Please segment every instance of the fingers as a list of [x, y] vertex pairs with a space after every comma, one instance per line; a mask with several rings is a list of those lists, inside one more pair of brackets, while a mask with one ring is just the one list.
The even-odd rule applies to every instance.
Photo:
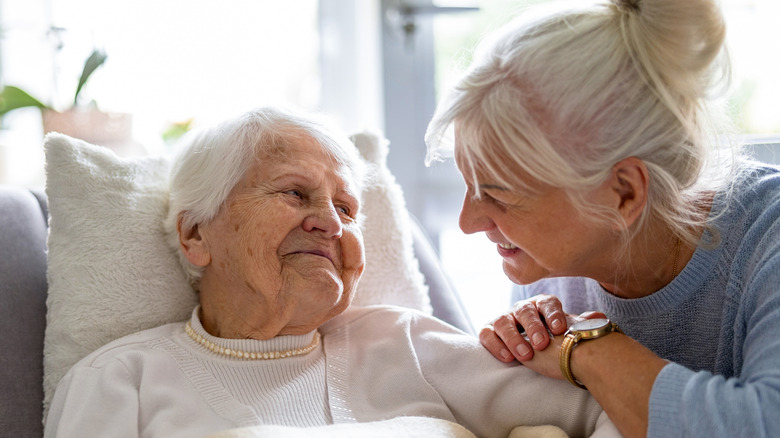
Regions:
[[[537, 295], [531, 299], [518, 302], [514, 307], [513, 314], [516, 321], [525, 331], [525, 338], [515, 344], [506, 343], [508, 347], [520, 357], [533, 357], [533, 352], [525, 348], [532, 346], [536, 351], [544, 350], [550, 343], [549, 333], [556, 335], [565, 333], [568, 325], [561, 301], [557, 297], [550, 295]], [[507, 331], [505, 334], [501, 328], [496, 327], [497, 335], [506, 341], [506, 337], [513, 336], [513, 332]], [[530, 340], [530, 344], [524, 339]]]
[[588, 311], [581, 313], [579, 316], [580, 319], [591, 319], [606, 318], [606, 316], [604, 313], [596, 311]]
[[538, 295], [529, 299], [517, 302], [511, 311], [500, 316], [479, 332], [479, 339], [483, 346], [495, 357], [503, 362], [511, 362], [514, 358], [523, 363], [530, 360], [534, 357], [534, 351], [542, 351], [550, 345], [551, 335], [561, 335], [565, 333], [570, 323], [578, 320], [596, 318], [603, 318], [604, 314], [600, 312], [585, 312], [579, 316], [567, 315], [563, 310], [562, 302], [556, 297], [551, 295]]
[[545, 319], [547, 328], [555, 335], [562, 334], [567, 330], [567, 319], [561, 302], [558, 297], [550, 295], [540, 295], [536, 297], [536, 308], [538, 309], [538, 313]]
[[531, 344], [535, 350], [542, 350], [548, 346], [550, 340], [547, 329], [540, 314], [535, 302], [531, 301], [521, 301], [516, 304], [512, 313], [516, 321], [515, 325], [519, 324], [524, 329], [527, 339], [530, 340], [530, 345], [524, 337], [521, 341], [514, 338], [514, 332], [503, 324], [499, 325], [494, 324], [498, 335], [503, 339], [511, 351], [515, 351], [519, 360], [522, 356], [524, 361], [533, 356], [531, 348]]
[[[533, 349], [526, 336], [528, 332], [526, 326], [519, 324], [516, 311], [514, 312], [505, 314], [496, 319], [493, 323], [493, 329], [496, 335], [504, 344], [513, 357], [522, 362], [532, 359], [534, 355]], [[526, 334], [521, 333], [522, 328], [526, 328]]]
[[502, 340], [496, 335], [492, 325], [488, 325], [481, 330], [479, 334], [479, 338], [482, 345], [495, 357], [499, 360], [506, 363], [514, 361], [515, 357], [510, 352]]

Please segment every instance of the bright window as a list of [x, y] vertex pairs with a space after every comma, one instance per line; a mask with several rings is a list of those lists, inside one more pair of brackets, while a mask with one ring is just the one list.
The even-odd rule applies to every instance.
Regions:
[[[780, 99], [780, 50], [780, 40], [777, 36], [776, 24], [780, 16], [780, 2], [773, 0], [723, 0], [722, 5], [727, 25], [727, 42], [734, 71], [729, 100], [734, 119], [742, 132], [755, 135], [780, 137], [780, 113], [777, 109], [777, 103]], [[519, 2], [515, 0], [481, 0], [475, 3], [480, 5], [480, 12], [438, 16], [435, 23], [436, 79], [439, 92], [458, 76], [471, 60], [471, 50], [487, 32], [505, 23], [531, 5], [548, 1], [546, 0], [530, 0]], [[436, 3], [462, 4], [462, 1], [452, 0], [448, 1], [440, 0]]]
[[[84, 61], [94, 48], [103, 49], [107, 55], [106, 63], [94, 73], [82, 92], [82, 101], [94, 100], [101, 110], [132, 113], [134, 139], [148, 152], [158, 152], [165, 147], [161, 134], [171, 123], [192, 119], [195, 124], [210, 123], [261, 105], [281, 104], [313, 110], [320, 105], [320, 47], [317, 0], [289, 0], [282, 2], [239, 0], [224, 2], [209, 0], [0, 0], [2, 27], [2, 83], [21, 87], [40, 100], [60, 110], [70, 107]], [[5, 116], [2, 142], [6, 182], [38, 186], [42, 165], [40, 115], [37, 110], [19, 110]]]

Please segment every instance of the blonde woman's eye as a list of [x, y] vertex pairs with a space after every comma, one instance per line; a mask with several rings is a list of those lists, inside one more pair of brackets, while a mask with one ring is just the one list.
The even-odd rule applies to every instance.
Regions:
[[497, 198], [485, 192], [481, 192], [480, 196], [480, 200], [483, 202], [498, 206], [498, 207], [507, 208], [516, 206], [507, 202]]
[[478, 199], [486, 202], [494, 202], [497, 200], [496, 199], [484, 191], [480, 191], [478, 197]]

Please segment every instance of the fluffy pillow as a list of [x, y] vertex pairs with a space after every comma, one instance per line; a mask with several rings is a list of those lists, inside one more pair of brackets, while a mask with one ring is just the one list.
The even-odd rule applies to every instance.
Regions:
[[166, 242], [162, 219], [167, 213], [167, 192], [168, 162], [162, 158], [120, 158], [108, 149], [91, 145], [60, 134], [49, 134], [45, 140], [47, 180], [46, 191], [49, 201], [48, 276], [47, 321], [44, 346], [44, 377], [45, 407], [50, 400], [57, 383], [69, 368], [88, 353], [112, 340], [139, 330], [186, 318], [197, 301], [197, 296], [189, 286], [182, 269]]
[[[50, 226], [48, 242], [48, 274], [47, 323], [44, 347], [44, 407], [48, 406], [58, 382], [71, 366], [92, 351], [115, 339], [134, 332], [168, 323], [187, 319], [197, 301], [197, 296], [190, 287], [176, 255], [167, 245], [163, 225], [168, 206], [168, 179], [169, 163], [165, 157], [120, 158], [110, 150], [52, 132], [45, 139], [47, 181], [46, 192], [49, 200]], [[414, 308], [431, 313], [427, 289], [412, 249], [411, 229], [401, 189], [385, 166], [387, 142], [375, 134], [362, 133], [353, 137], [362, 152], [374, 166], [374, 177], [364, 196], [364, 234], [367, 264], [356, 294], [354, 305], [393, 304]]]
[[391, 304], [418, 309], [431, 315], [432, 311], [427, 287], [413, 251], [412, 229], [408, 226], [410, 219], [401, 188], [387, 167], [386, 162], [389, 142], [377, 134], [369, 132], [361, 132], [351, 137], [363, 157], [373, 168], [372, 183], [364, 190], [362, 208], [365, 218], [362, 228], [364, 239], [366, 266], [355, 295], [353, 305], [360, 306], [376, 304]]

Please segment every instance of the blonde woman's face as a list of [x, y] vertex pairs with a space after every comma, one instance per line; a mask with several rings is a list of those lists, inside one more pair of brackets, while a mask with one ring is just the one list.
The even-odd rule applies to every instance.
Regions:
[[264, 338], [281, 334], [301, 334], [315, 329], [347, 308], [364, 266], [364, 255], [362, 234], [357, 221], [359, 193], [348, 168], [337, 163], [314, 140], [306, 139], [285, 148], [284, 155], [264, 153], [232, 192], [214, 220], [202, 227], [201, 235], [208, 246], [211, 262], [205, 269], [202, 283], [215, 290], [200, 291], [210, 296], [208, 309], [202, 296], [203, 312], [213, 314], [221, 326], [243, 327], [238, 335], [244, 337]]
[[455, 159], [460, 171], [465, 177], [467, 189], [459, 219], [460, 228], [467, 234], [484, 232], [488, 239], [497, 244], [496, 248], [503, 261], [504, 273], [516, 284], [529, 284], [546, 277], [569, 276], [591, 276], [603, 270], [614, 246], [613, 233], [607, 229], [597, 227], [583, 218], [580, 212], [575, 209], [563, 190], [539, 185], [539, 193], [532, 196], [524, 196], [501, 184], [479, 169], [475, 170], [478, 183], [469, 181], [472, 173], [456, 140]]

